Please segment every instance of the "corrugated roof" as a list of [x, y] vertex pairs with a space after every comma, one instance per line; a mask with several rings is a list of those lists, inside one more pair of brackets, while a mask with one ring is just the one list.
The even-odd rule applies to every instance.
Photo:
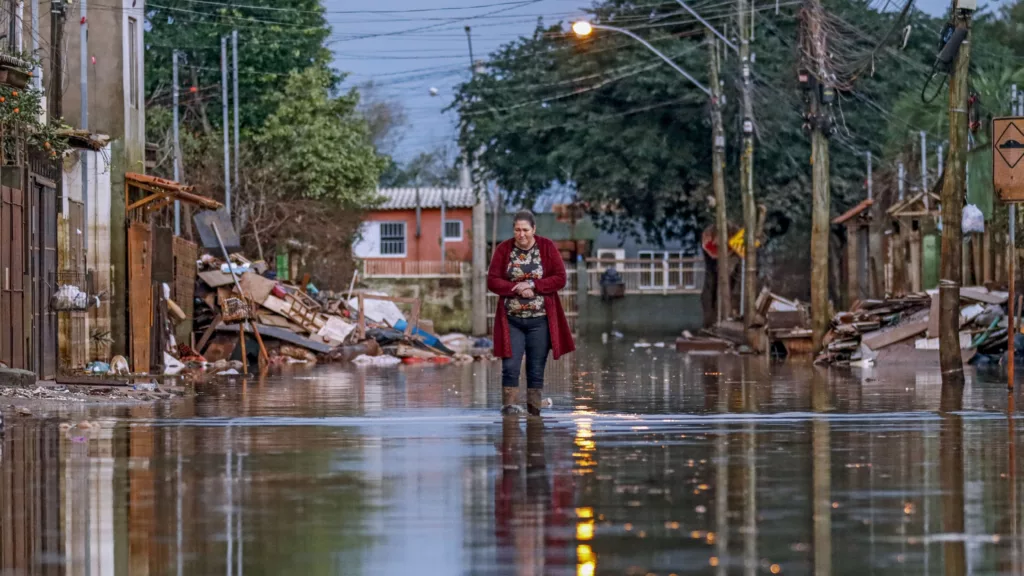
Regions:
[[472, 208], [476, 203], [476, 197], [473, 190], [468, 188], [446, 188], [422, 187], [420, 188], [378, 188], [377, 193], [386, 199], [377, 209], [384, 210], [415, 209], [417, 205], [417, 194], [419, 199], [418, 205], [422, 208], [432, 208], [439, 209], [443, 200], [446, 207], [451, 208]]

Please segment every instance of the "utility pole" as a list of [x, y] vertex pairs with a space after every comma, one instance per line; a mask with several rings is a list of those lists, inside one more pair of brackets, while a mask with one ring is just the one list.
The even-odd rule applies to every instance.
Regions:
[[747, 23], [747, 0], [737, 0], [738, 20], [741, 42], [739, 47], [742, 72], [742, 147], [740, 184], [744, 222], [744, 292], [743, 297], [744, 325], [748, 330], [753, 323], [756, 312], [755, 303], [757, 296], [758, 275], [757, 268], [757, 211], [754, 200], [753, 181], [753, 121], [753, 109], [751, 89], [751, 72], [750, 41], [752, 24]]
[[897, 166], [898, 170], [898, 200], [903, 202], [905, 195], [904, 187], [905, 179], [905, 167], [902, 161], [900, 161]]
[[[961, 224], [966, 183], [966, 168], [968, 137], [968, 78], [971, 47], [970, 34], [972, 10], [964, 9], [965, 0], [956, 0], [953, 21], [955, 27], [967, 31], [958, 51], [949, 83], [949, 147], [947, 164], [948, 169], [943, 181], [941, 205], [943, 227], [941, 239], [941, 273], [939, 287], [940, 308], [939, 312], [940, 360], [943, 388], [961, 390], [965, 384], [959, 339], [960, 291], [961, 284], [962, 232]], [[1008, 340], [1013, 347], [1013, 333]], [[1011, 291], [1010, 298], [1016, 297]]]
[[238, 30], [232, 30], [232, 73], [233, 95], [232, 99], [233, 105], [234, 127], [234, 185], [236, 189], [240, 186], [239, 171], [240, 157], [239, 159], [240, 145], [239, 126], [240, 122], [239, 117], [239, 88], [238, 65]]
[[222, 83], [222, 111], [224, 170], [225, 200], [225, 206], [229, 220], [233, 221], [231, 210], [231, 177], [230, 162], [229, 127], [228, 100], [228, 84], [227, 41], [226, 36], [221, 36], [221, 61]]
[[872, 154], [871, 150], [866, 152], [867, 172], [866, 187], [867, 195], [867, 199], [873, 200], [873, 177]]
[[[1007, 254], [1007, 264], [1009, 287], [1008, 310], [1008, 361], [1007, 365], [1008, 389], [1013, 392], [1015, 385], [1015, 336], [1019, 329], [1015, 324], [1015, 316], [1019, 312], [1015, 310], [1016, 290], [1015, 282], [1016, 246], [1016, 203], [1010, 202], [1008, 206], [1008, 231]], [[1011, 116], [1019, 116], [1024, 107], [1018, 99], [1018, 85], [1013, 84], [1011, 90]]]
[[[32, 54], [33, 58], [39, 58], [40, 45], [39, 44], [39, 0], [31, 0], [30, 11], [31, 9], [31, 34]], [[35, 65], [33, 72], [33, 85], [36, 90], [42, 90], [41, 70], [41, 66]]]
[[937, 152], [936, 156], [937, 160], [937, 175], [942, 178], [944, 167], [944, 148], [942, 144], [937, 145]]
[[[178, 51], [174, 50], [172, 54], [172, 88], [173, 110], [173, 175], [175, 182], [181, 182], [180, 166], [181, 156], [179, 133], [179, 96]], [[181, 207], [179, 199], [174, 201], [174, 233], [177, 237], [181, 235]]]
[[[87, 0], [80, 0], [80, 90], [81, 122], [80, 129], [88, 132], [89, 125], [88, 106], [89, 101], [88, 94], [88, 78], [89, 74]], [[84, 150], [80, 156], [81, 160], [83, 215], [83, 228], [82, 232], [83, 252], [88, 255], [89, 249], [89, 152]]]
[[63, 84], [64, 34], [64, 16], [65, 4], [61, 2], [50, 2], [51, 20], [50, 40], [51, 50], [50, 61], [51, 75], [48, 93], [48, 112], [51, 119], [60, 120], [63, 116], [63, 108], [62, 104]]
[[812, 64], [816, 81], [810, 89], [810, 111], [812, 179], [811, 289], [812, 327], [812, 341], [815, 352], [819, 352], [830, 321], [828, 269], [830, 224], [829, 137], [831, 130], [831, 118], [830, 109], [834, 96], [834, 89], [827, 84], [829, 77], [826, 67], [826, 42], [821, 24], [824, 14], [819, 0], [809, 0], [810, 8], [807, 13], [807, 21], [814, 60]]
[[730, 283], [731, 271], [728, 241], [728, 229], [726, 203], [726, 194], [724, 178], [725, 150], [725, 140], [722, 116], [721, 86], [719, 76], [719, 65], [718, 42], [711, 30], [707, 28], [706, 36], [709, 47], [709, 75], [712, 94], [711, 103], [712, 125], [712, 176], [716, 204], [715, 209], [717, 240], [717, 321], [721, 322], [727, 319], [731, 306], [731, 290]]
[[928, 183], [927, 163], [927, 134], [923, 129], [920, 133], [920, 161], [921, 183], [922, 188], [924, 205], [926, 209], [930, 209], [930, 203]]
[[[472, 174], [464, 161], [465, 185], [474, 187], [475, 203], [472, 212], [472, 309], [471, 327], [473, 335], [479, 336], [487, 334], [487, 304], [486, 281], [487, 262], [486, 253], [486, 216], [485, 187], [476, 174], [476, 159], [474, 156]], [[467, 36], [471, 68], [473, 76], [483, 72], [481, 67], [474, 61], [471, 32], [471, 28], [467, 25], [465, 29]], [[497, 217], [496, 212], [493, 217]]]

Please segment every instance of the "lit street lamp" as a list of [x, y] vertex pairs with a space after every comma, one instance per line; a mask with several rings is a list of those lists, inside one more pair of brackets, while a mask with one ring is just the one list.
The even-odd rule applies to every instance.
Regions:
[[606, 30], [623, 34], [628, 36], [642, 44], [650, 51], [658, 56], [702, 91], [709, 97], [713, 97], [712, 92], [667, 56], [641, 37], [626, 29], [601, 24], [597, 24], [586, 21], [578, 21], [572, 24], [572, 30], [579, 37], [586, 37], [590, 35], [593, 30]]

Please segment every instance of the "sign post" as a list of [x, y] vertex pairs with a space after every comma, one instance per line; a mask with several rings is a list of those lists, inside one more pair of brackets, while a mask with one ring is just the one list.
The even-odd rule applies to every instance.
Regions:
[[1015, 310], [1016, 292], [1015, 288], [1016, 240], [1016, 204], [1024, 201], [1024, 142], [1024, 117], [1013, 116], [994, 118], [992, 125], [993, 183], [995, 192], [1001, 201], [1009, 204], [1008, 240], [1009, 248], [1008, 260], [1009, 292], [1008, 313], [1008, 388], [1011, 392], [1014, 388], [1015, 366], [1015, 338], [1017, 329], [1015, 325]]

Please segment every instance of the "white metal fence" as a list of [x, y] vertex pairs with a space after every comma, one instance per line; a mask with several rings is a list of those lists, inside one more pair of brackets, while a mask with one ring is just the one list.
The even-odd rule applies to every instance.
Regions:
[[363, 278], [426, 278], [459, 277], [463, 276], [465, 269], [465, 263], [460, 261], [419, 261], [397, 260], [364, 260]]
[[697, 293], [701, 292], [704, 279], [703, 259], [697, 258], [661, 259], [605, 259], [589, 258], [587, 262], [588, 284], [590, 294], [601, 294], [600, 280], [605, 271], [612, 266], [616, 269], [624, 282], [626, 294], [664, 294]]

